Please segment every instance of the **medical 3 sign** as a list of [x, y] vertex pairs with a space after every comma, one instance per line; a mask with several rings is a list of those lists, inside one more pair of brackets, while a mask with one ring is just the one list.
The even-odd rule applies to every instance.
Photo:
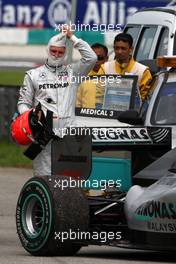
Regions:
[[[71, 8], [71, 0], [37, 0], [0, 0], [0, 26], [9, 27], [23, 27], [50, 28], [54, 27], [59, 24], [68, 23], [70, 18]], [[152, 1], [144, 0], [145, 1], [137, 0], [82, 0], [77, 0], [76, 16], [75, 20], [75, 24], [103, 24], [120, 24], [124, 25], [128, 16], [140, 8], [144, 7], [165, 6], [171, 1], [167, 0], [154, 0]]]

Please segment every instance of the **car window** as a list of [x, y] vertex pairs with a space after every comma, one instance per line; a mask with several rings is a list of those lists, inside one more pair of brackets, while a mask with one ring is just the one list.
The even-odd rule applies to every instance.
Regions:
[[169, 29], [165, 27], [163, 28], [162, 29], [160, 33], [160, 35], [158, 39], [158, 44], [157, 44], [154, 58], [157, 58], [158, 56], [167, 55], [168, 46], [169, 30]]
[[135, 107], [135, 101], [137, 82], [138, 77], [133, 75], [101, 75], [95, 76], [87, 77], [81, 84], [78, 88], [77, 95], [76, 106], [76, 110], [75, 112], [77, 116], [88, 116], [116, 119], [120, 112], [125, 111], [131, 109]]
[[[146, 97], [145, 96], [145, 100], [144, 100], [140, 109], [140, 113], [139, 111], [140, 117], [141, 117], [143, 121], [145, 121], [147, 112], [151, 98], [155, 89], [158, 86], [156, 85], [161, 85], [162, 81], [161, 83], [161, 79], [163, 82], [163, 78], [161, 78], [161, 73], [159, 78], [159, 75], [155, 75], [153, 76], [152, 81], [150, 85], [150, 89]], [[160, 83], [159, 81], [160, 79]]]
[[141, 28], [140, 26], [129, 26], [131, 27], [126, 27], [124, 31], [126, 33], [130, 34], [133, 38], [133, 46], [135, 46], [136, 42], [137, 39]]
[[176, 79], [174, 82], [173, 80], [170, 82], [164, 83], [162, 86], [155, 103], [152, 114], [151, 121], [152, 124], [161, 125], [171, 125], [176, 124], [176, 114], [175, 116], [176, 108]]
[[136, 60], [139, 61], [149, 59], [149, 57], [150, 51], [152, 46], [156, 31], [157, 31], [157, 27], [144, 27], [140, 36], [140, 37], [135, 54]]
[[143, 121], [145, 121], [147, 112], [151, 97], [152, 97], [153, 91], [149, 91], [151, 92], [148, 94], [143, 102], [141, 107], [140, 110], [139, 114]]

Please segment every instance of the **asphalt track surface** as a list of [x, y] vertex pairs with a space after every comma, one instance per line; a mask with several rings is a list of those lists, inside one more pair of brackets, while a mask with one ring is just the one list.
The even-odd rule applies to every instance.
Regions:
[[76, 256], [72, 257], [34, 257], [30, 255], [22, 248], [17, 236], [16, 232], [15, 223], [15, 211], [17, 198], [19, 194], [20, 190], [23, 185], [32, 175], [32, 171], [28, 169], [0, 168], [0, 237], [0, 264], [55, 264], [53, 263], [62, 264], [119, 264], [132, 263], [130, 264], [139, 263], [137, 264], [146, 263], [176, 263], [176, 252], [171, 254], [163, 252], [153, 252], [130, 250], [100, 246], [102, 247], [95, 246], [91, 246], [83, 248]]

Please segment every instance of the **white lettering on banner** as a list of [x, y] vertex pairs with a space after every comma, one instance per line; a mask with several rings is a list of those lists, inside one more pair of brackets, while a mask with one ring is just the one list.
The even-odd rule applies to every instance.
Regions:
[[116, 23], [116, 3], [113, 1], [111, 1], [110, 4], [110, 11], [109, 24], [111, 24], [115, 25]]
[[15, 25], [15, 7], [12, 5], [7, 5], [4, 7], [3, 18], [2, 16], [3, 23], [9, 25], [7, 24], [11, 24]]
[[41, 19], [43, 14], [44, 14], [45, 10], [43, 6], [33, 6], [32, 11], [33, 11], [32, 22], [33, 25], [37, 25], [39, 24], [43, 26], [44, 25], [44, 21], [45, 20]]
[[83, 21], [83, 24], [90, 24], [92, 22], [95, 24], [99, 24], [101, 23], [100, 18], [99, 10], [98, 9], [98, 5], [96, 1], [89, 1], [88, 4], [87, 11], [86, 9], [85, 17]]
[[17, 10], [18, 18], [17, 16], [18, 22], [16, 23], [23, 23], [29, 25], [31, 24], [31, 11], [29, 6], [25, 6], [19, 5], [17, 6]]
[[121, 1], [117, 2], [112, 0], [110, 1], [101, 1], [100, 5], [100, 9], [97, 7], [99, 7], [97, 1], [87, 1], [87, 7], [83, 21], [83, 23], [88, 24], [92, 23], [97, 24], [103, 23], [104, 24], [113, 24], [115, 25], [117, 23], [123, 25], [126, 23], [125, 18], [127, 12], [127, 17], [139, 9], [135, 8], [137, 7], [126, 7], [126, 5], [125, 1]]
[[45, 10], [43, 6], [35, 5], [37, 6], [19, 5], [16, 6], [12, 5], [5, 5], [2, 7], [1, 5], [1, 9], [0, 11], [1, 17], [0, 19], [1, 23], [8, 26], [9, 25], [14, 25], [19, 24], [17, 25], [33, 26], [43, 25], [44, 24], [44, 20], [42, 19], [43, 13], [44, 15]]
[[67, 0], [55, 0], [53, 1], [52, 1], [48, 9], [48, 19], [51, 26], [55, 27], [55, 25], [59, 24], [63, 24], [68, 23], [68, 20], [70, 16], [71, 10], [71, 3]]
[[106, 1], [102, 1], [102, 13], [101, 24], [107, 24], [107, 17], [108, 7], [108, 3]]
[[121, 25], [122, 23], [122, 26], [125, 22], [125, 3], [122, 1], [119, 2], [118, 11], [118, 16], [119, 20], [118, 20]]

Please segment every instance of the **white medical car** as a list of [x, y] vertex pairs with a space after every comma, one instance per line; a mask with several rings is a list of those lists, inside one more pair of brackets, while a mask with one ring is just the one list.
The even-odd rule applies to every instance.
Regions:
[[141, 61], [151, 59], [156, 59], [158, 56], [169, 55], [169, 56], [176, 55], [176, 37], [175, 33], [176, 29], [176, 6], [165, 6], [167, 7], [150, 8], [139, 11], [129, 17], [128, 22], [124, 30], [127, 33], [132, 34], [134, 41], [134, 56], [137, 61]]

